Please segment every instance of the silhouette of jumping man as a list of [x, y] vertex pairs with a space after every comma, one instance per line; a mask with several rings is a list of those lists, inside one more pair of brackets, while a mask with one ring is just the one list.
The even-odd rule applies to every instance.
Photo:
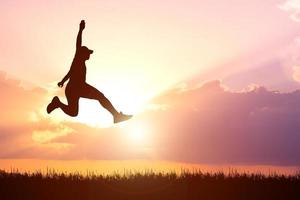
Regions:
[[74, 117], [78, 115], [79, 101], [79, 97], [98, 100], [102, 106], [106, 109], [112, 114], [114, 119], [114, 123], [121, 122], [130, 119], [133, 115], [126, 115], [121, 112], [117, 111], [112, 104], [102, 93], [92, 86], [86, 83], [86, 68], [85, 61], [89, 59], [91, 54], [93, 53], [93, 50], [88, 49], [86, 46], [82, 46], [82, 33], [85, 27], [85, 22], [86, 21], [82, 20], [79, 26], [79, 31], [77, 36], [76, 47], [76, 53], [69, 71], [62, 81], [58, 83], [58, 87], [63, 87], [64, 83], [69, 79], [65, 90], [65, 94], [67, 99], [68, 104], [67, 105], [61, 102], [57, 96], [54, 97], [51, 102], [47, 107], [48, 114], [49, 114], [58, 107], [65, 113], [70, 116]]

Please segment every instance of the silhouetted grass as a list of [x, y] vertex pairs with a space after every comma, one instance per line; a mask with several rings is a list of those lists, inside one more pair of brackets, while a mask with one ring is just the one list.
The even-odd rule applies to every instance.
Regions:
[[78, 173], [57, 173], [53, 171], [49, 171], [44, 174], [40, 172], [31, 173], [7, 172], [0, 170], [0, 200], [10, 199], [15, 200], [19, 199], [32, 200], [36, 199], [43, 200], [78, 199], [82, 200], [99, 199], [105, 200], [110, 199], [116, 200], [123, 199], [133, 200], [156, 199], [176, 200], [193, 199], [214, 199], [227, 200], [240, 199], [244, 200], [251, 199], [282, 199], [287, 200], [296, 199], [300, 200], [300, 173], [296, 175], [279, 175], [274, 173], [270, 175], [241, 173], [233, 172], [225, 175], [223, 172], [211, 173], [203, 173], [200, 171], [184, 171], [179, 175], [173, 172], [167, 173], [156, 173], [149, 171], [143, 173], [137, 172], [126, 172], [123, 174], [118, 173], [111, 175], [97, 175], [91, 172], [84, 176]]

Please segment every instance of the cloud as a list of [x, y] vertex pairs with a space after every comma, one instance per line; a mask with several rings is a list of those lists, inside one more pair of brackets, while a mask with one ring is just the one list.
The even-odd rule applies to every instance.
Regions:
[[279, 9], [280, 7], [281, 9], [290, 13], [290, 18], [295, 21], [298, 22], [300, 22], [300, 1], [298, 0], [288, 0], [286, 1], [282, 4], [279, 5]]
[[32, 139], [37, 142], [40, 143], [45, 143], [50, 142], [54, 139], [58, 137], [61, 137], [67, 135], [72, 132], [73, 132], [73, 130], [67, 127], [63, 126], [61, 129], [54, 131], [47, 130], [39, 131], [33, 131], [32, 135]]
[[[268, 64], [259, 68], [259, 72], [258, 77], [262, 78], [272, 74], [272, 77], [264, 81], [269, 86], [273, 88], [279, 88], [286, 91], [286, 90], [297, 89], [299, 88], [300, 76], [299, 77], [300, 71], [300, 53], [299, 55], [300, 47], [300, 37], [295, 37], [290, 43], [279, 55], [275, 61]], [[249, 77], [245, 79], [249, 81], [252, 77], [253, 80], [257, 79], [253, 75]], [[244, 77], [240, 78], [243, 79]], [[250, 74], [251, 75], [251, 71]]]
[[[296, 38], [295, 39], [287, 50], [282, 57], [282, 63], [287, 66], [289, 66], [286, 68], [292, 70], [292, 76], [291, 76], [295, 81], [299, 82], [300, 80], [300, 56], [299, 58], [300, 42], [299, 38], [300, 37]], [[300, 0], [286, 0], [285, 2], [279, 5], [279, 8], [289, 13], [292, 20], [299, 23], [300, 21]]]
[[9, 78], [5, 72], [0, 71], [0, 90], [1, 96], [0, 111], [0, 157], [3, 158], [31, 157], [35, 157], [47, 155], [51, 152], [57, 153], [55, 152], [60, 146], [65, 147], [69, 144], [50, 143], [52, 139], [65, 135], [73, 131], [65, 125], [56, 123], [45, 117], [41, 114], [41, 110], [45, 111], [45, 104], [47, 96], [47, 91], [41, 87], [37, 87], [30, 89], [26, 89], [22, 87], [22, 82], [18, 80]]
[[164, 111], [160, 110], [156, 110], [150, 115], [155, 121], [157, 127], [163, 127], [156, 139], [159, 141], [157, 147], [160, 155], [164, 155], [163, 159], [205, 163], [238, 163], [292, 165], [300, 165], [300, 145], [300, 91], [296, 91], [289, 93], [282, 93], [270, 91], [263, 87], [256, 87], [249, 91], [239, 92], [232, 92], [224, 88], [219, 81], [211, 81], [198, 88], [184, 91], [172, 90], [155, 99], [155, 104], [169, 104], [170, 109]]
[[276, 90], [285, 91], [292, 91], [300, 88], [299, 82], [300, 80], [298, 77], [299, 75], [299, 68], [291, 67], [292, 66], [296, 66], [299, 61], [297, 57], [299, 57], [296, 53], [296, 49], [294, 59], [293, 61], [290, 55], [283, 58], [279, 58], [277, 57], [268, 62], [262, 63], [255, 67], [251, 69], [243, 70], [238, 73], [233, 74], [223, 78], [222, 83], [226, 84], [230, 88], [234, 90], [239, 90], [243, 89], [247, 86], [252, 85], [263, 85], [269, 89]]
[[42, 88], [38, 87], [31, 89], [26, 89], [21, 86], [21, 81], [13, 79], [8, 78], [6, 73], [0, 70], [0, 85], [1, 99], [0, 110], [1, 108], [0, 117], [1, 121], [0, 124], [7, 124], [11, 122], [17, 122], [21, 123], [25, 120], [29, 119], [33, 112], [37, 112], [39, 108], [41, 108], [43, 102], [46, 94], [46, 90]]

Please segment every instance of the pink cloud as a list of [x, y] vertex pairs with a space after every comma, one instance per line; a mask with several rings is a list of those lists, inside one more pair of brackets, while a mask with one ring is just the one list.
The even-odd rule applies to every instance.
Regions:
[[156, 122], [156, 127], [162, 127], [157, 138], [159, 150], [165, 159], [204, 163], [237, 163], [282, 164], [299, 165], [300, 161], [299, 153], [300, 131], [300, 91], [296, 91], [289, 93], [282, 93], [270, 91], [262, 87], [257, 87], [251, 91], [243, 92], [232, 92], [224, 89], [219, 81], [212, 81], [196, 89], [184, 91], [171, 90], [154, 101], [158, 104], [169, 104], [170, 109], [163, 111], [154, 111], [150, 114]]
[[286, 0], [283, 4], [279, 5], [279, 9], [280, 7], [281, 9], [290, 13], [290, 18], [295, 21], [298, 22], [300, 22], [300, 1], [298, 0]]
[[33, 137], [33, 133], [47, 131], [59, 136], [59, 132], [67, 127], [63, 125], [59, 126], [48, 119], [41, 116], [40, 111], [43, 108], [47, 93], [45, 89], [38, 87], [31, 89], [26, 89], [21, 86], [21, 81], [9, 78], [5, 72], [0, 72], [0, 91], [1, 95], [0, 114], [0, 157], [5, 158], [30, 156], [31, 157], [36, 157], [42, 151], [47, 152], [47, 154], [53, 150], [50, 148], [43, 148], [50, 145], [48, 144], [38, 144]]

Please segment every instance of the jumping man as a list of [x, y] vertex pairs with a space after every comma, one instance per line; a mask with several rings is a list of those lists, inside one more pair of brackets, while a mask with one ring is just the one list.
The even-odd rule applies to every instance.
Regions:
[[78, 115], [79, 99], [81, 97], [85, 98], [98, 100], [100, 104], [112, 114], [114, 119], [114, 123], [121, 122], [130, 119], [133, 115], [126, 115], [121, 112], [118, 112], [111, 103], [102, 93], [92, 86], [86, 83], [86, 68], [85, 61], [89, 59], [91, 54], [93, 53], [93, 50], [88, 49], [86, 46], [82, 46], [82, 33], [85, 27], [85, 23], [82, 19], [77, 37], [76, 48], [76, 53], [69, 71], [62, 81], [58, 83], [58, 87], [63, 87], [64, 83], [69, 80], [65, 89], [65, 93], [68, 103], [67, 105], [61, 102], [57, 96], [54, 97], [51, 102], [47, 107], [47, 112], [50, 114], [54, 109], [59, 108], [65, 113], [70, 116], [74, 117]]

